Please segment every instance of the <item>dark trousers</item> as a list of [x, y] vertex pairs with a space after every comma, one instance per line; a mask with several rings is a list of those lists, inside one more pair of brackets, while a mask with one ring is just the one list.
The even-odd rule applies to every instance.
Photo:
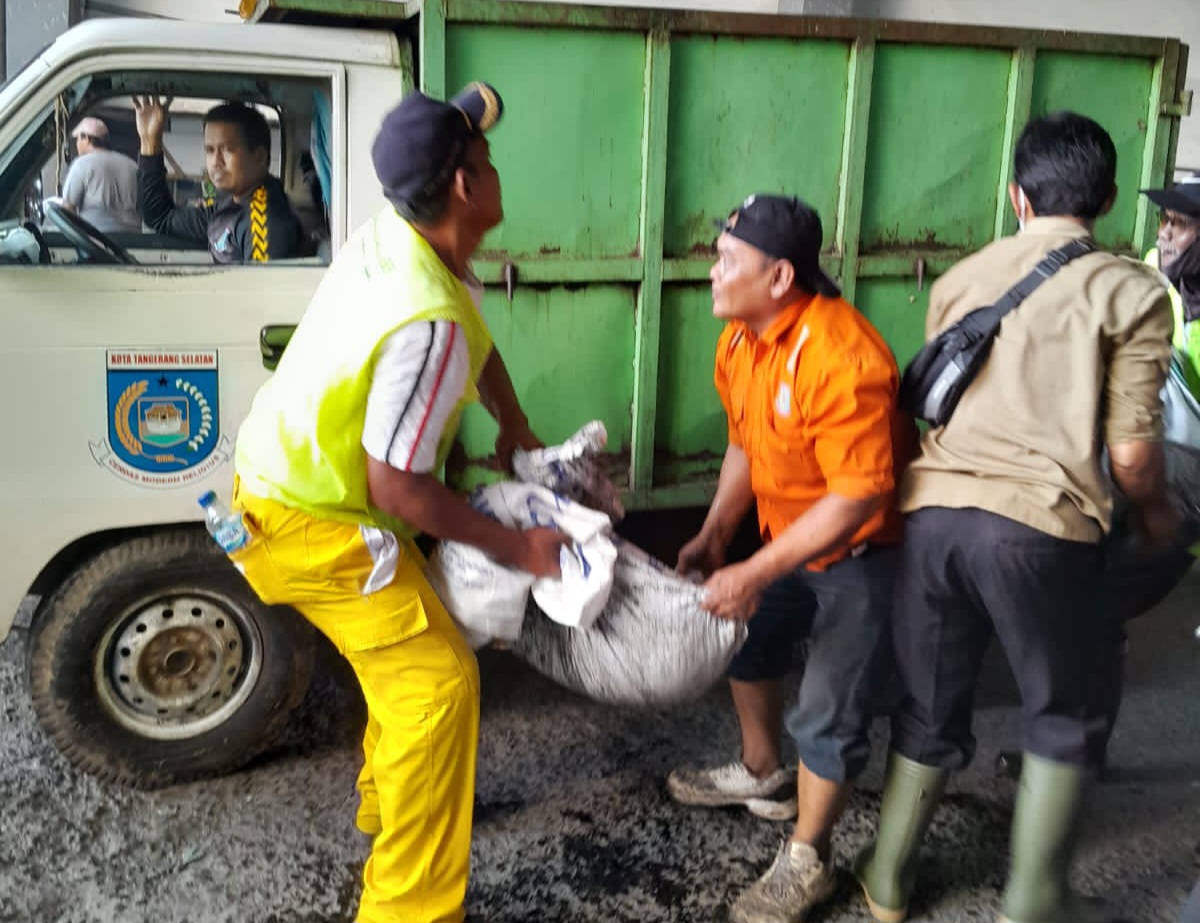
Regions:
[[1162, 549], [1149, 549], [1129, 536], [1124, 528], [1107, 538], [1103, 545], [1106, 560], [1101, 603], [1112, 623], [1123, 626], [1126, 621], [1141, 615], [1160, 603], [1185, 577], [1196, 560], [1188, 550], [1190, 543], [1179, 543]]
[[1189, 572], [1195, 560], [1188, 550], [1188, 544], [1180, 543], [1161, 549], [1146, 549], [1130, 535], [1127, 520], [1116, 525], [1103, 544], [1105, 565], [1099, 600], [1103, 620], [1098, 627], [1103, 647], [1093, 683], [1093, 705], [1106, 724], [1104, 733], [1095, 743], [1092, 761], [1098, 765], [1105, 764], [1107, 745], [1121, 705], [1126, 642], [1125, 623], [1158, 605]]
[[1095, 706], [1097, 670], [1112, 641], [1097, 614], [1104, 557], [1098, 545], [1061, 540], [1001, 516], [976, 509], [927, 508], [908, 515], [895, 587], [893, 637], [897, 665], [905, 691], [892, 723], [892, 748], [918, 763], [950, 769], [962, 769], [972, 760], [976, 745], [971, 726], [975, 687], [985, 650], [993, 634], [998, 637], [1018, 684], [1022, 701], [1023, 749], [1053, 761], [1088, 766], [1105, 734], [1105, 723]]
[[1180, 919], [1179, 923], [1200, 923], [1200, 881], [1198, 881], [1185, 904]]
[[833, 782], [853, 781], [864, 770], [870, 754], [869, 729], [879, 688], [887, 677], [888, 623], [896, 550], [890, 547], [874, 547], [862, 555], [837, 562], [821, 573], [798, 569], [769, 586], [755, 615], [749, 620], [747, 641], [728, 669], [731, 679], [748, 682], [782, 679], [796, 665], [798, 647], [803, 644], [807, 651], [797, 701], [788, 709], [784, 722], [806, 767], [817, 776]]

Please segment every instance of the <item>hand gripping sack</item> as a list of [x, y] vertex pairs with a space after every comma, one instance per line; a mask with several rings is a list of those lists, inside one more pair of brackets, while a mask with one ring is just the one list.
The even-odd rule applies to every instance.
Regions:
[[602, 470], [598, 457], [607, 443], [607, 431], [603, 421], [595, 420], [586, 424], [561, 444], [530, 450], [517, 449], [513, 455], [513, 470], [519, 481], [548, 488], [583, 505], [607, 514], [614, 524], [624, 519], [624, 510], [616, 488]]
[[616, 550], [610, 533], [611, 523], [607, 516], [536, 485], [502, 481], [476, 489], [469, 498], [475, 508], [511, 528], [555, 527], [569, 535], [572, 541], [560, 551], [561, 577], [536, 579], [531, 575], [499, 564], [480, 549], [462, 542], [440, 541], [425, 566], [425, 575], [468, 642], [477, 649], [492, 640], [513, 641], [518, 637], [530, 595], [554, 620], [585, 629], [598, 617], [611, 591]]
[[611, 704], [664, 707], [695, 700], [724, 677], [730, 663], [746, 639], [746, 624], [718, 619], [700, 607], [701, 587], [684, 579], [640, 549], [623, 539], [617, 539], [617, 554], [612, 592], [598, 619], [589, 630], [570, 629], [551, 620], [531, 601], [520, 636], [512, 649], [515, 654], [539, 672], [563, 686], [589, 698]]

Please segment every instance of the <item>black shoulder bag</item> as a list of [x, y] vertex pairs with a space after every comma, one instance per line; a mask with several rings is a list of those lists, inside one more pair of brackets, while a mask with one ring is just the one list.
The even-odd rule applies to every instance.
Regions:
[[945, 424], [950, 418], [961, 396], [985, 362], [1004, 316], [1015, 308], [1043, 282], [1072, 260], [1097, 249], [1090, 239], [1076, 239], [1058, 249], [1052, 251], [1027, 275], [994, 304], [976, 309], [926, 343], [906, 367], [900, 386], [899, 399], [901, 407], [917, 418], [937, 427]]

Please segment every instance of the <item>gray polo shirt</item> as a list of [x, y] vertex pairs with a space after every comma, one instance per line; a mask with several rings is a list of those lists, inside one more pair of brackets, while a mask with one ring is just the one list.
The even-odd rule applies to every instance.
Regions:
[[138, 211], [137, 164], [131, 159], [113, 150], [101, 149], [82, 155], [72, 162], [64, 186], [62, 199], [73, 207], [79, 216], [103, 233], [126, 232], [139, 232], [142, 228], [142, 221]]

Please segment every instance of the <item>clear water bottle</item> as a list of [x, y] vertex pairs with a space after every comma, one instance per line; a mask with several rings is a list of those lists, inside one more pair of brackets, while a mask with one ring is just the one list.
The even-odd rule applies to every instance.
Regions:
[[205, 511], [206, 526], [209, 533], [226, 554], [230, 554], [246, 546], [251, 540], [240, 513], [233, 512], [219, 499], [214, 491], [208, 491], [199, 498], [199, 504]]

